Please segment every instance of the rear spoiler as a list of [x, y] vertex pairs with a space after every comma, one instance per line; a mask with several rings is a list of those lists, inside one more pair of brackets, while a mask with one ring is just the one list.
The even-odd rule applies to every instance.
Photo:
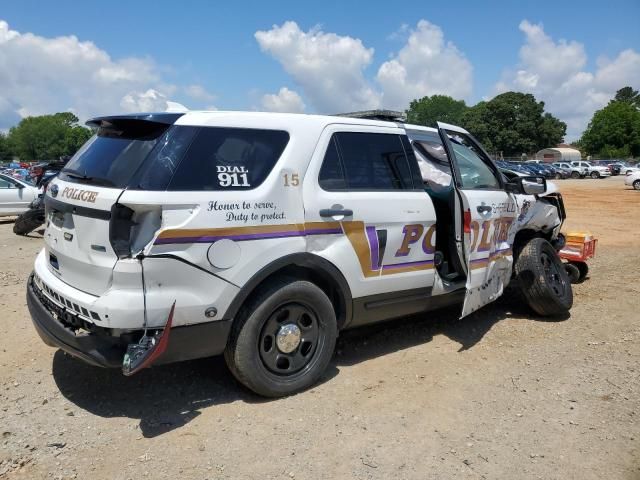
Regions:
[[185, 112], [165, 113], [141, 113], [126, 115], [119, 115], [97, 117], [87, 120], [86, 125], [93, 128], [107, 128], [115, 123], [120, 123], [130, 121], [143, 121], [168, 125], [175, 123]]
[[146, 140], [155, 139], [165, 131], [179, 119], [185, 112], [178, 113], [152, 113], [97, 117], [87, 121], [86, 124], [97, 131], [98, 136]]

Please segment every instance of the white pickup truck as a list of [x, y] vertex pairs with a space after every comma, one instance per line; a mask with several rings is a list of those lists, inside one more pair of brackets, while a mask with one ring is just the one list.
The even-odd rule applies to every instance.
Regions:
[[127, 376], [149, 365], [222, 354], [239, 381], [262, 396], [283, 396], [305, 389], [317, 381], [331, 359], [339, 330], [458, 304], [463, 317], [500, 297], [511, 281], [538, 315], [566, 315], [572, 305], [572, 287], [556, 252], [563, 245], [559, 231], [564, 218], [563, 198], [541, 177], [519, 177], [507, 182], [478, 142], [463, 129], [443, 123], [436, 129], [396, 122], [328, 116], [245, 112], [191, 112], [102, 117], [88, 122], [97, 132], [69, 162], [47, 191], [45, 245], [38, 256], [26, 293], [33, 322], [43, 341], [97, 366], [120, 367]]
[[611, 170], [607, 167], [595, 165], [589, 162], [585, 161], [572, 161], [571, 165], [578, 168], [586, 169], [586, 175], [594, 179], [602, 178], [611, 176]]

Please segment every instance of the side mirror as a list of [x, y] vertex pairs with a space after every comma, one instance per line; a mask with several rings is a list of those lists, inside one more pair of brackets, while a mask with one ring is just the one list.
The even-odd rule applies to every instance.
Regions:
[[546, 179], [541, 176], [526, 176], [524, 177], [517, 177], [506, 184], [506, 190], [512, 193], [530, 195], [539, 195], [545, 193], [547, 189]]
[[20, 189], [24, 189], [25, 187], [24, 185], [20, 183], [15, 183], [17, 184], [14, 184], [16, 188]]

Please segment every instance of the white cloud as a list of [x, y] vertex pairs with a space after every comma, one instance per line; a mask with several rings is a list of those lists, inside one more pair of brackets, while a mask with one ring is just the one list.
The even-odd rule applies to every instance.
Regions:
[[188, 95], [195, 100], [206, 102], [210, 102], [216, 99], [216, 96], [207, 91], [202, 85], [197, 84], [193, 84], [185, 87], [185, 91], [187, 95]]
[[305, 109], [305, 105], [300, 95], [296, 92], [291, 90], [286, 87], [282, 87], [277, 94], [266, 94], [262, 96], [261, 103], [263, 110], [274, 112], [295, 113], [302, 113]]
[[519, 53], [520, 62], [517, 67], [504, 73], [501, 80], [494, 86], [494, 93], [499, 93], [509, 90], [514, 90], [534, 94], [538, 100], [545, 101], [545, 109], [568, 124], [566, 140], [571, 141], [577, 139], [586, 127], [594, 111], [606, 105], [618, 89], [628, 85], [640, 89], [640, 54], [632, 49], [624, 50], [613, 59], [599, 58], [595, 72], [586, 71], [587, 55], [583, 45], [574, 41], [561, 40], [557, 41], [546, 34], [541, 24], [533, 24], [524, 19], [519, 27], [525, 36], [525, 42]]
[[125, 113], [146, 112], [151, 112], [164, 111], [168, 106], [167, 97], [159, 91], [153, 89], [149, 89], [144, 92], [130, 92], [121, 99], [120, 105]]
[[453, 43], [445, 41], [441, 28], [425, 20], [419, 20], [416, 30], [411, 30], [406, 45], [390, 60], [381, 65], [377, 74], [377, 79], [383, 90], [382, 104], [387, 108], [403, 110], [407, 108], [411, 100], [435, 94], [449, 95], [455, 98], [468, 98], [472, 90], [473, 69], [471, 64]]
[[26, 115], [37, 115], [63, 111], [72, 111], [83, 120], [94, 115], [116, 113], [125, 107], [126, 111], [147, 109], [164, 110], [168, 97], [176, 88], [162, 81], [157, 65], [151, 58], [136, 58], [112, 59], [108, 53], [89, 41], [80, 41], [76, 36], [64, 36], [48, 38], [29, 33], [23, 33], [11, 30], [7, 22], [0, 20], [0, 128], [10, 127]]
[[294, 21], [287, 21], [280, 26], [275, 25], [269, 30], [256, 32], [255, 37], [261, 49], [280, 62], [285, 70], [302, 89], [306, 97], [318, 111], [325, 113], [335, 113], [363, 109], [377, 108], [380, 104], [380, 95], [369, 85], [364, 76], [364, 70], [372, 61], [374, 50], [364, 46], [361, 40], [347, 36], [341, 36], [334, 33], [325, 33], [317, 27], [304, 33]]

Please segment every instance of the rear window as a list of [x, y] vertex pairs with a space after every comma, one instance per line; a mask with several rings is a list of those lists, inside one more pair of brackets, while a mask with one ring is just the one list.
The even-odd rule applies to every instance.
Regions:
[[192, 191], [215, 190], [241, 190], [255, 188], [262, 183], [273, 168], [288, 143], [289, 137], [288, 132], [269, 130], [211, 127], [172, 126], [140, 121], [134, 129], [129, 122], [125, 128], [100, 129], [76, 154], [69, 162], [60, 177], [69, 181], [120, 188], [152, 190]]

